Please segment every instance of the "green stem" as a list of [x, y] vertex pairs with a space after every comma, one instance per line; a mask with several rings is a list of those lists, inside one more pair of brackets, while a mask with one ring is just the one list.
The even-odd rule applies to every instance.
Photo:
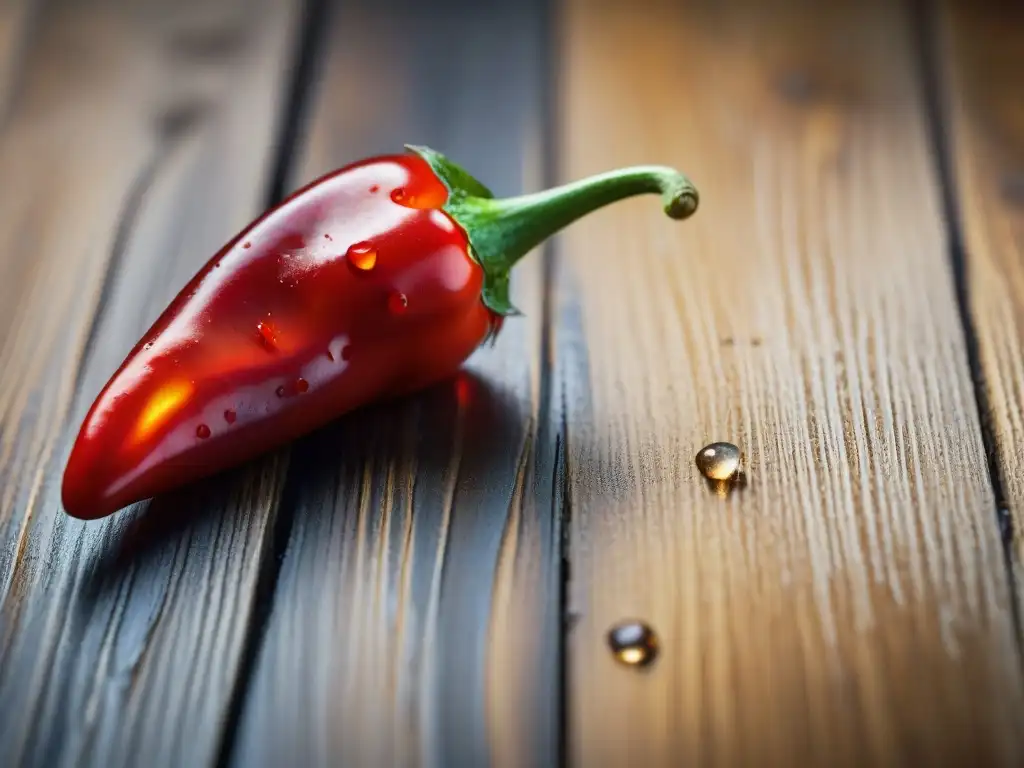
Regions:
[[484, 302], [499, 315], [516, 313], [508, 298], [509, 271], [524, 256], [545, 240], [587, 214], [622, 199], [642, 194], [656, 193], [661, 195], [665, 214], [674, 219], [686, 219], [697, 210], [699, 198], [696, 188], [684, 175], [667, 166], [638, 166], [607, 172], [544, 191], [503, 199], [493, 199], [489, 191], [462, 169], [438, 153], [423, 147], [409, 147], [424, 157], [451, 192], [444, 208], [466, 231], [475, 257], [485, 273]]
[[492, 269], [510, 270], [520, 259], [546, 239], [593, 211], [628, 197], [651, 193], [661, 194], [665, 214], [674, 219], [685, 219], [697, 211], [698, 193], [690, 181], [672, 168], [661, 166], [638, 166], [604, 173], [543, 191], [505, 199], [465, 197], [450, 206], [450, 212], [468, 232], [480, 258]]

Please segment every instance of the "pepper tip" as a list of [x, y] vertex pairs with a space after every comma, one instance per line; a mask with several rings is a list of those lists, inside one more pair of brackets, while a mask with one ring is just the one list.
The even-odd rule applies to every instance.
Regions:
[[76, 444], [69, 456], [61, 482], [61, 504], [65, 513], [72, 518], [83, 521], [90, 521], [105, 517], [121, 508], [104, 488], [104, 474], [101, 467], [97, 467], [94, 461], [89, 461], [90, 452], [83, 450]]

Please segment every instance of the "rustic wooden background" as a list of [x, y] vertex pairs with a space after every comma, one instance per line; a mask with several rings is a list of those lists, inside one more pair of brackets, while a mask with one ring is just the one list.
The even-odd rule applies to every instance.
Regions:
[[[1024, 765], [1020, 547], [1012, 539], [1024, 506], [1024, 4], [989, 0], [444, 0], [0, 0], [0, 764], [14, 766], [626, 766]], [[405, 141], [437, 146], [505, 195], [637, 161], [677, 164], [699, 184], [702, 210], [683, 225], [666, 221], [653, 198], [630, 200], [578, 223], [522, 264], [513, 287], [520, 317], [454, 381], [397, 404], [360, 411], [252, 465], [93, 524], [65, 517], [58, 496], [63, 463], [89, 403], [142, 331], [193, 272], [256, 213], [304, 181], [364, 155], [398, 150]], [[724, 499], [706, 489], [692, 461], [699, 447], [716, 439], [736, 442], [747, 455], [747, 487]], [[662, 641], [657, 662], [641, 670], [616, 664], [604, 640], [609, 625], [630, 616], [649, 621]]]

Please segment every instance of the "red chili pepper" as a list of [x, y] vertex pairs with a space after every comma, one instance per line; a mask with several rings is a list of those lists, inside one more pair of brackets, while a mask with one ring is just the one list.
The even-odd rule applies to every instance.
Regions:
[[365, 159], [320, 178], [259, 218], [212, 258], [173, 301], [128, 356], [88, 412], [64, 472], [63, 505], [71, 516], [89, 520], [248, 460], [371, 401], [404, 394], [449, 377], [482, 342], [498, 333], [506, 316], [517, 312], [509, 301], [509, 271], [518, 260], [549, 236], [599, 207], [640, 193], [661, 193], [668, 216], [684, 219], [697, 210], [698, 194], [688, 179], [668, 167], [644, 166], [611, 172], [539, 193], [498, 200], [478, 181], [441, 155], [424, 147], [408, 147], [409, 154]]

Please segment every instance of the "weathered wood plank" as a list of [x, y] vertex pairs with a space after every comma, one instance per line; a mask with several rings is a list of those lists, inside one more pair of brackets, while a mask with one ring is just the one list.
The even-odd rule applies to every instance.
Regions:
[[27, 53], [19, 96], [0, 140], [0, 173], [6, 191], [0, 198], [0, 488], [0, 750], [9, 765], [203, 765], [215, 759], [241, 656], [266, 539], [284, 469], [274, 457], [234, 474], [90, 525], [66, 517], [60, 506], [60, 477], [71, 442], [91, 400], [137, 338], [190, 275], [264, 204], [273, 145], [296, 29], [297, 5], [283, 0], [149, 0], [145, 2], [60, 0], [48, 3], [34, 47]]
[[[950, 0], [940, 3], [938, 50], [952, 152], [956, 196], [965, 242], [970, 308], [977, 336], [990, 422], [996, 445], [1005, 501], [1016, 531], [1024, 530], [1024, 304], [1024, 89], [1021, 74], [1024, 70], [1024, 7], [1018, 4], [986, 0], [967, 2]], [[1024, 547], [1024, 537], [1016, 537], [1014, 565], [1019, 596], [1024, 588], [1024, 575], [1020, 571]]]
[[[541, 255], [535, 252], [521, 266], [513, 291], [526, 316], [508, 322], [495, 348], [480, 349], [462, 377], [406, 401], [360, 412], [320, 432], [296, 451], [285, 499], [293, 509], [294, 523], [236, 754], [238, 765], [552, 765], [557, 744], [558, 639], [557, 496], [553, 496], [554, 434], [541, 429], [542, 319]], [[543, 2], [485, 3], [463, 0], [429, 4], [408, 0], [340, 1], [331, 26], [330, 59], [323, 78], [303, 175], [308, 178], [364, 155], [400, 151], [403, 143], [424, 143], [446, 152], [503, 195], [539, 186], [545, 9]]]
[[[691, 173], [703, 195], [701, 212], [682, 226], [665, 221], [653, 200], [635, 200], [577, 225], [564, 240], [557, 363], [568, 404], [567, 469], [573, 520], [571, 607], [581, 615], [570, 636], [571, 763], [578, 765], [881, 765], [1022, 764], [1024, 697], [988, 474], [946, 250], [937, 176], [929, 151], [912, 27], [902, 4], [886, 2], [650, 1], [639, 14], [631, 0], [568, 0], [563, 139], [566, 178], [633, 161], [675, 163]], [[707, 489], [693, 462], [702, 444], [718, 440], [736, 442], [747, 455], [747, 488], [723, 499]], [[642, 671], [615, 664], [604, 640], [609, 625], [632, 615], [648, 620], [661, 636], [661, 656]]]

